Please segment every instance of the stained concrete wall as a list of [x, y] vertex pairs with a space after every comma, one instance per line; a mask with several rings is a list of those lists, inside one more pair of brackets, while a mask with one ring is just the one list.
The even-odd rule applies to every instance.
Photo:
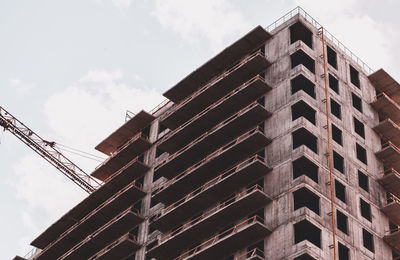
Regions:
[[[267, 42], [265, 49], [266, 55], [273, 63], [266, 73], [266, 79], [273, 88], [265, 97], [265, 107], [274, 114], [265, 122], [265, 133], [273, 141], [265, 150], [266, 159], [269, 165], [275, 169], [264, 178], [265, 191], [273, 200], [265, 209], [265, 222], [275, 230], [264, 241], [266, 259], [293, 259], [306, 251], [317, 259], [333, 259], [332, 240], [331, 206], [330, 202], [329, 167], [327, 154], [326, 112], [324, 79], [319, 75], [323, 74], [322, 46], [317, 29], [300, 16], [296, 16], [276, 29], [273, 38]], [[337, 240], [350, 249], [350, 259], [391, 259], [391, 250], [382, 239], [384, 233], [388, 228], [388, 218], [379, 211], [385, 199], [385, 192], [376, 181], [383, 171], [382, 163], [373, 154], [380, 149], [380, 139], [371, 128], [378, 123], [378, 116], [369, 104], [375, 96], [375, 91], [360, 67], [327, 40], [327, 44], [338, 53], [338, 70], [328, 65], [327, 70], [339, 80], [339, 94], [328, 88], [328, 95], [342, 106], [342, 120], [330, 115], [330, 121], [343, 131], [343, 146], [332, 141], [332, 148], [345, 158], [344, 174], [333, 169], [333, 176], [346, 186], [347, 203], [334, 199], [335, 207], [348, 217], [348, 236], [340, 231], [336, 232]], [[294, 224], [305, 218], [321, 230], [321, 249], [307, 241], [294, 244]], [[304, 186], [320, 197], [320, 211], [319, 215], [305, 207], [294, 210], [292, 192]], [[292, 161], [305, 155], [319, 167], [318, 183], [305, 176], [293, 179]], [[303, 145], [293, 150], [292, 132], [303, 127], [318, 138], [318, 152], [316, 153]], [[289, 27], [299, 20], [313, 32], [313, 49], [300, 41], [290, 44], [290, 32]], [[299, 118], [293, 121], [291, 115], [291, 106], [301, 99], [316, 110], [316, 124], [314, 125], [304, 118]], [[300, 74], [303, 75], [315, 84], [316, 99], [301, 91], [291, 95], [291, 80]], [[315, 60], [315, 73], [310, 72], [307, 68], [301, 65], [291, 69], [290, 55], [300, 49]], [[161, 234], [157, 231], [149, 233], [148, 220], [139, 228], [139, 241], [149, 245]], [[374, 235], [375, 255], [362, 246], [362, 227]], [[142, 206], [142, 213], [148, 218], [163, 205], [151, 205], [150, 193], [144, 200]], [[372, 221], [365, 220], [360, 214], [359, 197], [371, 204]], [[160, 178], [153, 184], [153, 169], [146, 174], [143, 187], [148, 191], [166, 180]], [[366, 166], [356, 158], [355, 147], [356, 142], [363, 146], [367, 152], [368, 162]], [[360, 72], [360, 90], [350, 82], [349, 63]], [[357, 171], [359, 169], [369, 177], [369, 193], [359, 187]], [[353, 115], [365, 125], [365, 139], [358, 136], [354, 131]], [[363, 113], [352, 107], [351, 92], [362, 98]], [[156, 149], [155, 144], [146, 155], [146, 161], [153, 166], [160, 158], [155, 159]], [[150, 140], [154, 141], [158, 140], [158, 119], [151, 125]], [[136, 259], [145, 260], [145, 247], [136, 254]]]

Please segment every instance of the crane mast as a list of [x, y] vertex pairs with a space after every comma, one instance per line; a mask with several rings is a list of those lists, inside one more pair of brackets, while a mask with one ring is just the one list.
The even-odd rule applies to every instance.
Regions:
[[0, 105], [0, 126], [7, 130], [19, 139], [43, 158], [56, 168], [67, 177], [88, 193], [91, 193], [101, 186], [101, 183], [86, 173], [79, 167], [76, 165], [55, 148], [55, 142], [50, 142], [43, 139], [2, 107]]

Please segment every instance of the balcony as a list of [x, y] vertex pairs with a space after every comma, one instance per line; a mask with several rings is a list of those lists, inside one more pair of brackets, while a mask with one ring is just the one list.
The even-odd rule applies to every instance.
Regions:
[[109, 136], [103, 141], [95, 147], [95, 149], [107, 155], [110, 155], [114, 153], [123, 145], [131, 139], [136, 135], [143, 129], [149, 125], [155, 118], [155, 117], [142, 110], [138, 113]]
[[141, 133], [139, 133], [126, 143], [110, 157], [97, 167], [90, 175], [103, 181], [104, 181], [108, 178], [114, 173], [120, 169], [125, 165], [136, 158], [150, 148], [151, 144], [148, 140], [148, 138]]
[[190, 247], [191, 245], [208, 237], [216, 231], [221, 229], [250, 214], [265, 206], [271, 199], [265, 194], [260, 186], [256, 185], [251, 188], [235, 195], [222, 202], [215, 207], [205, 212], [198, 217], [183, 224], [173, 230], [161, 238], [158, 245], [149, 251], [147, 255], [160, 259], [164, 256], [171, 256], [175, 255], [180, 251], [177, 249], [182, 249]]
[[86, 216], [115, 194], [125, 187], [134, 180], [142, 176], [149, 168], [149, 167], [136, 160], [133, 160], [107, 179], [104, 184], [97, 190], [91, 194], [78, 204], [47, 229], [30, 244], [36, 247], [42, 249], [48, 246], [51, 242], [56, 240], [60, 235], [80, 221]]
[[243, 133], [253, 126], [257, 125], [268, 118], [271, 114], [263, 107], [256, 103], [254, 103], [228, 118], [214, 127], [209, 131], [205, 133], [173, 154], [168, 157], [155, 168], [155, 174], [163, 176], [169, 179], [174, 177], [179, 173], [205, 157], [222, 146]]
[[111, 220], [123, 211], [145, 196], [145, 192], [141, 191], [139, 187], [134, 183], [132, 183], [104, 203], [98, 208], [93, 211], [88, 215], [62, 234], [52, 243], [47, 246], [35, 259], [39, 260], [42, 259], [56, 259], [91, 234]]
[[189, 96], [203, 85], [210, 81], [216, 76], [220, 74], [247, 55], [257, 49], [269, 39], [273, 36], [260, 26], [258, 26], [243, 37], [235, 42], [189, 75], [173, 87], [163, 94], [166, 97], [176, 103], [177, 103]]
[[395, 123], [398, 124], [400, 123], [400, 106], [392, 99], [384, 93], [380, 93], [382, 94], [377, 95], [371, 105], [378, 113], [380, 117], [381, 121], [382, 120], [389, 118]]
[[[265, 238], [271, 231], [265, 224], [264, 220], [256, 216], [255, 216], [240, 223], [218, 235], [208, 240], [197, 247], [193, 248], [177, 257], [173, 260], [183, 260], [189, 259], [193, 260], [214, 259], [224, 259], [235, 252], [259, 241]], [[167, 259], [165, 256], [158, 260]]]
[[387, 141], [388, 140], [398, 147], [400, 146], [400, 127], [396, 124], [390, 119], [386, 119], [378, 124], [374, 129], [377, 133], [384, 137]]
[[391, 97], [394, 101], [399, 102], [400, 100], [400, 87], [399, 83], [390, 76], [387, 72], [382, 69], [381, 69], [368, 76], [369, 79], [376, 89], [378, 93], [384, 92], [385, 93]]
[[210, 130], [211, 128], [231, 115], [238, 112], [242, 108], [247, 106], [268, 92], [271, 88], [266, 84], [264, 79], [258, 76], [236, 88], [228, 94], [208, 107], [200, 113], [173, 131], [172, 131], [165, 136], [160, 141], [159, 147], [163, 150], [169, 153], [174, 153], [188, 143], [205, 132]]
[[378, 152], [377, 151], [376, 155], [383, 163], [386, 169], [387, 168], [394, 168], [397, 172], [400, 168], [400, 150], [395, 145], [390, 142], [388, 142], [382, 145], [382, 149]]
[[151, 224], [155, 228], [165, 233], [181, 223], [215, 204], [219, 201], [221, 201], [241, 188], [245, 187], [249, 184], [254, 182], [268, 173], [271, 169], [265, 164], [264, 159], [257, 155], [256, 155], [238, 164], [211, 180], [174, 203], [165, 208], [156, 216]]
[[153, 199], [169, 205], [175, 202], [209, 180], [216, 177], [220, 173], [238, 163], [244, 160], [264, 148], [270, 141], [264, 134], [262, 129], [256, 127], [236, 139], [225, 145], [202, 160], [197, 162], [186, 170], [180, 173], [175, 177], [156, 189]]
[[396, 229], [391, 230], [387, 231], [385, 236], [383, 238], [386, 243], [395, 251], [398, 253], [400, 253], [400, 230], [398, 226]]
[[378, 179], [378, 182], [388, 191], [393, 194], [395, 194], [398, 196], [400, 196], [400, 173], [399, 173], [395, 170], [391, 168], [391, 169], [385, 171], [383, 174], [382, 178]]
[[125, 235], [115, 241], [110, 245], [106, 248], [101, 251], [94, 256], [89, 259], [90, 260], [106, 260], [125, 259], [130, 256], [134, 254], [140, 247], [135, 237], [129, 234], [125, 234]]
[[259, 51], [248, 56], [239, 63], [206, 85], [178, 104], [177, 104], [161, 116], [161, 122], [170, 129], [175, 129], [226, 95], [238, 87], [265, 70], [270, 64], [263, 53]]
[[244, 254], [241, 255], [234, 258], [234, 260], [265, 260], [265, 253], [259, 249], [258, 248], [254, 248], [254, 249], [249, 251]]
[[106, 247], [111, 243], [134, 228], [141, 223], [144, 219], [138, 215], [137, 211], [133, 208], [130, 208], [116, 217], [107, 224], [102, 227], [77, 245], [61, 257], [60, 260], [66, 260], [87, 259], [89, 258]]
[[385, 213], [393, 223], [395, 223], [398, 225], [400, 225], [400, 199], [395, 196], [396, 195], [391, 194], [391, 195], [387, 200], [385, 204], [381, 209], [381, 211]]

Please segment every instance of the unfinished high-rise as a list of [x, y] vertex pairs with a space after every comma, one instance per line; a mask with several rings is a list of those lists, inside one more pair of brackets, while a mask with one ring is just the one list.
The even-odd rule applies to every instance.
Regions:
[[122, 259], [231, 260], [281, 259], [298, 260], [321, 259], [382, 259], [398, 259], [400, 251], [400, 173], [400, 105], [400, 85], [382, 69], [374, 72], [299, 7], [266, 28], [258, 26], [193, 72], [163, 94], [169, 100], [150, 112], [140, 111], [95, 148], [110, 157], [91, 174], [106, 183], [73, 208], [32, 242], [39, 250], [27, 258], [38, 260]]

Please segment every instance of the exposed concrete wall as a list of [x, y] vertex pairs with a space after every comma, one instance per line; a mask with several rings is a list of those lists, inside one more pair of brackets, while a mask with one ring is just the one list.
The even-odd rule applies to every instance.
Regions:
[[[273, 88], [265, 97], [265, 107], [274, 114], [265, 122], [265, 133], [273, 141], [266, 149], [267, 163], [275, 169], [264, 178], [265, 191], [273, 200], [265, 209], [265, 218], [268, 225], [274, 228], [274, 232], [265, 239], [265, 249], [266, 259], [292, 259], [306, 252], [317, 259], [333, 259], [332, 240], [332, 232], [329, 175], [329, 165], [327, 155], [326, 112], [324, 79], [319, 75], [323, 74], [322, 47], [317, 30], [301, 17], [297, 16], [286, 22], [274, 31], [274, 37], [266, 43], [266, 55], [273, 64], [266, 72], [266, 79]], [[348, 217], [348, 236], [337, 229], [336, 236], [338, 241], [350, 249], [350, 259], [391, 259], [391, 250], [382, 239], [384, 233], [388, 228], [388, 218], [379, 210], [385, 199], [385, 192], [376, 181], [384, 170], [382, 164], [374, 155], [381, 147], [379, 136], [372, 129], [378, 122], [378, 116], [369, 104], [375, 96], [375, 91], [362, 69], [328, 41], [328, 45], [337, 52], [338, 70], [328, 65], [327, 70], [339, 80], [339, 95], [330, 88], [328, 95], [341, 105], [342, 120], [330, 115], [330, 122], [336, 125], [342, 132], [343, 146], [331, 141], [332, 149], [345, 158], [344, 174], [333, 169], [333, 176], [346, 186], [347, 203], [334, 199], [335, 207]], [[294, 223], [306, 219], [321, 230], [321, 248], [307, 241], [294, 244]], [[304, 207], [294, 211], [293, 192], [302, 187], [305, 187], [320, 197], [320, 211], [319, 215]], [[304, 155], [319, 167], [318, 184], [305, 176], [293, 179], [292, 161], [297, 159]], [[292, 132], [300, 128], [304, 128], [318, 138], [318, 152], [315, 153], [303, 145], [293, 150]], [[300, 41], [290, 44], [290, 26], [299, 20], [313, 32], [313, 49]], [[316, 111], [316, 125], [302, 117], [292, 121], [291, 106], [302, 99]], [[302, 91], [291, 95], [291, 80], [301, 74], [315, 84], [315, 99]], [[291, 69], [290, 55], [301, 49], [315, 61], [315, 73], [310, 72], [305, 66], [301, 65]], [[362, 227], [374, 235], [375, 255], [362, 246]], [[148, 220], [139, 228], [139, 241], [149, 243], [157, 236], [156, 232], [148, 236]], [[360, 213], [359, 197], [371, 204], [372, 222], [363, 218]], [[355, 145], [356, 141], [366, 149], [368, 162], [366, 166], [356, 158]], [[361, 90], [350, 83], [349, 64], [359, 70]], [[369, 193], [358, 186], [358, 168], [369, 177]], [[147, 217], [162, 205], [157, 205], [150, 209], [150, 195], [147, 195], [142, 204], [142, 213]], [[365, 139], [358, 136], [354, 131], [353, 115], [365, 125]], [[147, 191], [165, 180], [159, 179], [154, 185], [152, 168], [147, 174], [144, 183]], [[356, 110], [352, 105], [351, 92], [362, 98], [363, 113]], [[153, 166], [155, 162], [156, 146], [154, 145], [147, 154], [146, 160]], [[152, 124], [150, 140], [156, 141], [158, 137], [158, 120]], [[136, 259], [145, 260], [143, 247], [136, 255]]]

